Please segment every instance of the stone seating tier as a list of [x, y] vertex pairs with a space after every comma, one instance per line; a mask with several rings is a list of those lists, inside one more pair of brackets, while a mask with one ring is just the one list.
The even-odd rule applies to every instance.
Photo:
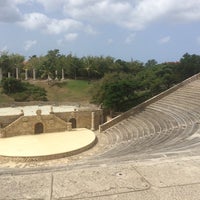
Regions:
[[102, 133], [107, 139], [107, 146], [97, 155], [98, 159], [128, 159], [142, 155], [156, 156], [159, 154], [164, 154], [171, 155], [175, 152], [181, 152], [179, 151], [191, 152], [193, 148], [196, 152], [200, 147], [200, 139], [199, 135], [200, 131], [200, 83], [200, 78], [183, 85], [176, 90], [160, 99], [148, 105], [136, 113], [131, 112], [120, 121], [106, 130]]

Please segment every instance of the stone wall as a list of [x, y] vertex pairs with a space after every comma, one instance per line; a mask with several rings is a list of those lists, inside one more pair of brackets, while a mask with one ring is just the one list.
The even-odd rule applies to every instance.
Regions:
[[[45, 133], [58, 132], [66, 131], [67, 130], [71, 130], [71, 127], [74, 128], [86, 128], [94, 130], [98, 129], [99, 125], [103, 123], [102, 120], [103, 113], [102, 110], [86, 111], [76, 111], [70, 112], [56, 113], [52, 112], [51, 114], [47, 115], [42, 115], [40, 110], [38, 110], [36, 116], [25, 116], [21, 115], [15, 116], [4, 116], [0, 117], [0, 123], [3, 124], [0, 128], [0, 137], [10, 137], [14, 136], [25, 135], [36, 134], [36, 125], [40, 123], [43, 129], [44, 134]], [[72, 127], [74, 125], [73, 123], [75, 122], [75, 127]]]
[[35, 134], [35, 130], [36, 124], [41, 123], [43, 127], [43, 132], [47, 133], [63, 131], [66, 131], [68, 127], [68, 124], [64, 121], [55, 116], [56, 115], [50, 114], [52, 115], [47, 115], [27, 116], [22, 116], [12, 123], [3, 129], [1, 129], [1, 137], [9, 137], [22, 135], [26, 135]]
[[0, 128], [3, 128], [7, 126], [22, 116], [21, 113], [20, 115], [16, 115], [4, 116], [0, 116]]
[[92, 113], [95, 113], [93, 114], [94, 118], [94, 130], [96, 130], [100, 127], [98, 126], [104, 122], [102, 121], [103, 115], [103, 111], [101, 110], [95, 110], [91, 111], [75, 111], [71, 112], [55, 113], [54, 114], [58, 117], [67, 122], [68, 122], [72, 119], [75, 119], [76, 121], [76, 127], [79, 128], [83, 128], [92, 129]]
[[163, 92], [144, 102], [122, 114], [103, 124], [99, 126], [99, 130], [100, 132], [104, 131], [109, 128], [118, 123], [124, 119], [141, 111], [146, 107], [151, 104], [163, 98], [171, 93], [184, 86], [191, 82], [192, 82], [200, 78], [200, 73], [199, 73], [195, 75], [178, 84]]

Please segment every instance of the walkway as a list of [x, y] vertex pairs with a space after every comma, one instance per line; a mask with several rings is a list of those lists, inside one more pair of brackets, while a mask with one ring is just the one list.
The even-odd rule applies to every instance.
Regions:
[[71, 165], [49, 169], [45, 169], [15, 171], [8, 174], [1, 172], [0, 181], [0, 200], [67, 200], [73, 200], [77, 199], [88, 200], [160, 200], [200, 200], [200, 157], [185, 159], [181, 158], [173, 159], [163, 159], [144, 161], [143, 162], [115, 163], [110, 164], [106, 163], [96, 166], [89, 166], [86, 164], [81, 166]]

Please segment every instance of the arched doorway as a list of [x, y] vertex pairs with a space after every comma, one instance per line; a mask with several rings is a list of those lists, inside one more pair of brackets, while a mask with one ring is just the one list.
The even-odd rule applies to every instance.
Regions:
[[44, 132], [44, 128], [43, 124], [39, 122], [40, 123], [35, 124], [35, 129], [34, 130], [35, 134], [39, 134]]
[[72, 118], [68, 121], [72, 123], [72, 128], [76, 128], [76, 119], [74, 118]]

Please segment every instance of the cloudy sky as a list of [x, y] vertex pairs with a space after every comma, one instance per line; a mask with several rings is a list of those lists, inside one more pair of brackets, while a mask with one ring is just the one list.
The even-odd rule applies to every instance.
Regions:
[[159, 62], [179, 60], [183, 54], [187, 52], [191, 54], [200, 54], [200, 0], [0, 0], [0, 51], [7, 51], [10, 53], [19, 53], [28, 57], [32, 55], [45, 55], [48, 50], [59, 49], [62, 54], [67, 54], [71, 53], [79, 57], [91, 55], [94, 56], [110, 56], [130, 61], [131, 59], [145, 62], [149, 59], [155, 59]]

